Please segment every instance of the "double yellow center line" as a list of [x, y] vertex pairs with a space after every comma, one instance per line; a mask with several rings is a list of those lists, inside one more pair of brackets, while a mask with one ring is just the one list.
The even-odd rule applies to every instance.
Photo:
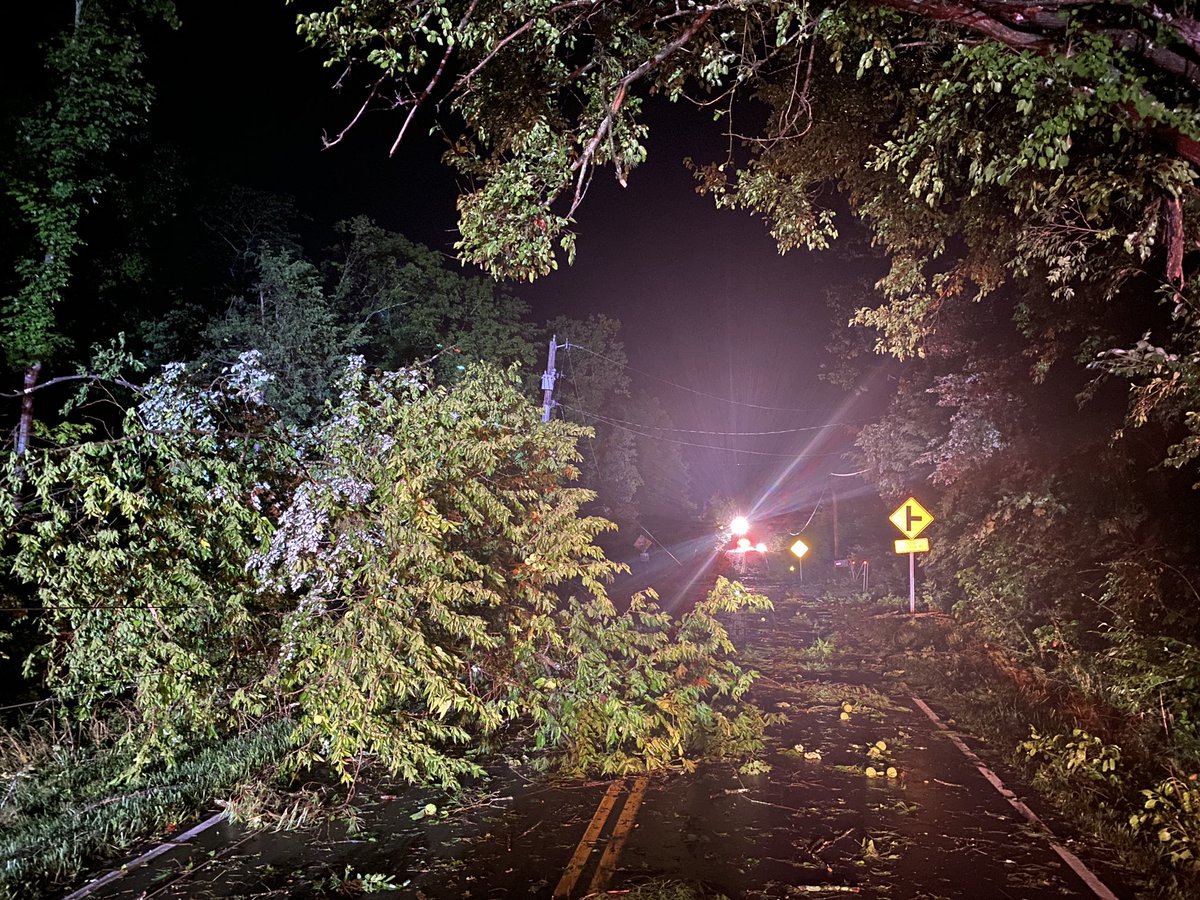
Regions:
[[625, 779], [611, 783], [599, 804], [553, 894], [553, 898], [570, 898], [600, 840], [600, 835], [626, 787], [630, 790], [585, 894], [593, 894], [604, 890], [615, 869], [622, 851], [632, 829], [649, 781], [649, 775], [639, 775], [631, 780]]

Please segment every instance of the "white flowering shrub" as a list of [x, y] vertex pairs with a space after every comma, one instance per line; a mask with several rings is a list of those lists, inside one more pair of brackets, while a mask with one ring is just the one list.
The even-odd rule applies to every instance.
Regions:
[[266, 670], [282, 611], [275, 596], [261, 590], [245, 566], [274, 528], [270, 512], [292, 479], [288, 448], [280, 441], [274, 414], [260, 403], [266, 377], [252, 352], [204, 384], [179, 365], [171, 365], [144, 387], [138, 402], [127, 411], [116, 437], [43, 450], [9, 460], [0, 516], [13, 573], [33, 587], [33, 614], [45, 638], [25, 663], [29, 674], [40, 674], [65, 708], [87, 718], [104, 704], [126, 705], [141, 726], [131, 737], [140, 747], [141, 761], [171, 759], [193, 739], [236, 730], [267, 711], [268, 701], [253, 692]]
[[641, 599], [619, 616], [606, 597], [604, 583], [618, 568], [593, 541], [611, 522], [579, 513], [594, 494], [576, 486], [580, 425], [540, 421], [540, 409], [521, 396], [516, 374], [475, 367], [452, 387], [431, 386], [415, 371], [367, 375], [360, 359], [351, 359], [338, 401], [302, 440], [262, 400], [267, 377], [250, 353], [209, 383], [176, 364], [146, 385], [115, 438], [47, 450], [11, 461], [0, 511], [15, 574], [35, 591], [44, 641], [26, 663], [71, 710], [88, 717], [103, 703], [128, 710], [137, 765], [177, 762], [199, 745], [282, 720], [290, 734], [290, 750], [276, 761], [285, 772], [328, 763], [347, 781], [372, 756], [409, 781], [452, 788], [479, 772], [478, 752], [505, 728], [516, 725], [572, 771], [624, 771], [682, 765], [714, 745], [736, 754], [760, 737], [762, 718], [728, 715], [722, 704], [740, 699], [753, 678], [731, 660], [733, 648], [714, 615], [768, 602], [726, 583], [678, 622]]
[[578, 425], [539, 422], [539, 410], [521, 395], [514, 376], [476, 368], [452, 389], [426, 386], [411, 374], [391, 373], [372, 379], [355, 370], [319, 441], [321, 459], [313, 459], [267, 548], [253, 559], [264, 588], [295, 600], [283, 623], [275, 686], [288, 701], [297, 703], [298, 763], [326, 760], [348, 779], [362, 751], [370, 751], [406, 779], [452, 786], [479, 768], [455, 746], [465, 747], [528, 712], [528, 686], [556, 663], [561, 645], [553, 615], [561, 603], [555, 589], [573, 581], [589, 594], [603, 595], [602, 580], [617, 568], [592, 541], [610, 523], [578, 514], [591, 493], [569, 485], [576, 477]]

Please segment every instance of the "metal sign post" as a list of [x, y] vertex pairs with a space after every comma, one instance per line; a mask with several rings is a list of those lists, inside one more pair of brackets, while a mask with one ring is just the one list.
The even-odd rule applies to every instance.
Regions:
[[910, 615], [915, 615], [915, 552], [909, 552], [909, 599]]

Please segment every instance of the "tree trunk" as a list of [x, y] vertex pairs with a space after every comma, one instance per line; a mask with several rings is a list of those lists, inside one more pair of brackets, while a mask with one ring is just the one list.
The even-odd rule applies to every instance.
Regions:
[[25, 372], [20, 415], [15, 442], [14, 451], [17, 456], [22, 456], [26, 453], [32, 428], [34, 407], [34, 389], [37, 384], [41, 366], [41, 362], [35, 362]]

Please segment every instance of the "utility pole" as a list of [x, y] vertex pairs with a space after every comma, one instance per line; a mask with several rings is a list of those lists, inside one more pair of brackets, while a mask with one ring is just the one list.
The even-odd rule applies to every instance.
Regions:
[[833, 516], [833, 551], [835, 559], [840, 559], [839, 544], [838, 504], [836, 488], [831, 485], [832, 510]]
[[552, 335], [549, 345], [547, 368], [542, 377], [541, 384], [544, 394], [542, 422], [548, 422], [551, 417], [551, 411], [554, 404], [552, 396], [557, 375], [555, 366], [557, 345], [556, 340], [556, 335]]

